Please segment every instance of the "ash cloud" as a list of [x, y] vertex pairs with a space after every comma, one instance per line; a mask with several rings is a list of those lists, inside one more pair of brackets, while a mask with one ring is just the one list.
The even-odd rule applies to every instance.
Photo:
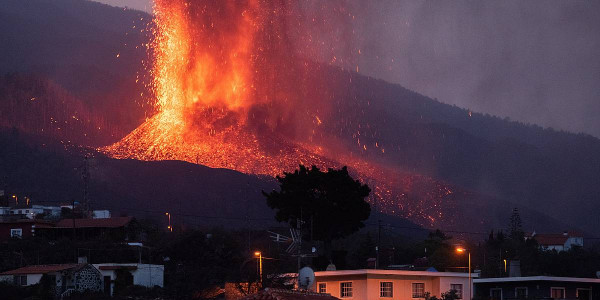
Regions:
[[368, 7], [351, 1], [351, 7], [358, 20], [353, 25], [359, 36], [357, 40], [362, 51], [357, 63], [361, 73], [399, 84], [443, 102], [485, 113], [574, 132], [583, 132], [600, 137], [600, 65], [600, 2], [580, 1], [451, 1], [443, 2], [421, 1], [391, 1], [369, 2]]
[[[351, 1], [300, 1], [302, 24], [314, 26], [310, 42], [302, 39], [298, 48], [308, 57], [331, 62], [352, 70], [358, 68], [360, 73], [403, 85], [415, 91], [448, 103], [476, 111], [573, 132], [583, 132], [600, 137], [600, 65], [600, 1], [447, 1], [443, 2], [425, 1]], [[309, 44], [321, 46], [319, 54], [308, 48]], [[355, 18], [345, 18], [349, 12]], [[138, 0], [145, 3], [152, 0]]]

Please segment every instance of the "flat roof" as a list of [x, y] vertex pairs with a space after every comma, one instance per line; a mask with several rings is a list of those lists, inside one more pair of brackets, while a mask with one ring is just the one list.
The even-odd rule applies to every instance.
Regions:
[[0, 275], [16, 275], [37, 274], [43, 274], [60, 271], [71, 269], [79, 269], [85, 266], [87, 264], [54, 264], [52, 265], [33, 265], [20, 268], [0, 273]]
[[596, 283], [600, 283], [600, 279], [592, 278], [563, 277], [545, 276], [524, 276], [522, 277], [510, 277], [492, 278], [488, 278], [474, 279], [472, 283], [489, 283], [512, 282], [535, 281], [551, 281], [574, 282]]
[[[422, 271], [400, 270], [391, 270], [369, 269], [361, 269], [359, 270], [345, 270], [327, 271], [323, 271], [315, 272], [315, 276], [319, 277], [328, 276], [338, 276], [361, 275], [384, 275], [407, 276], [417, 276], [440, 277], [462, 277], [469, 278], [469, 273], [459, 272], [442, 272]], [[479, 277], [479, 273], [471, 273], [472, 278], [476, 278]]]

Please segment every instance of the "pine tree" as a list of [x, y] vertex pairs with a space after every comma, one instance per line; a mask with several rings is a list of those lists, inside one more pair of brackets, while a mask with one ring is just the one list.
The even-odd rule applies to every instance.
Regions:
[[524, 238], [524, 233], [522, 228], [522, 224], [518, 208], [515, 207], [512, 214], [510, 218], [509, 231], [509, 237], [514, 240], [517, 241], [522, 241]]

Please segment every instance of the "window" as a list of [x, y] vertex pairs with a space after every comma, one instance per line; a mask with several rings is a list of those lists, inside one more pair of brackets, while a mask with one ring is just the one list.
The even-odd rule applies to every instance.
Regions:
[[576, 291], [576, 298], [579, 300], [590, 300], [592, 299], [591, 294], [592, 294], [592, 290], [589, 288], [577, 288]]
[[516, 287], [515, 290], [515, 297], [518, 299], [526, 299], [528, 295], [528, 288], [526, 287]]
[[318, 292], [321, 293], [327, 293], [326, 288], [326, 283], [319, 283], [318, 286]]
[[490, 296], [491, 300], [502, 300], [502, 289], [500, 288], [491, 288], [490, 291]]
[[463, 285], [461, 284], [451, 284], [449, 289], [455, 291], [458, 299], [462, 299], [463, 297]]
[[12, 238], [22, 238], [22, 229], [20, 228], [16, 229], [11, 229], [10, 232]]
[[26, 286], [27, 284], [27, 276], [25, 275], [15, 275], [14, 278], [14, 283], [15, 285]]
[[424, 283], [412, 283], [412, 298], [425, 298], [425, 288]]
[[551, 290], [551, 298], [556, 299], [564, 299], [565, 297], [565, 288], [563, 287], [552, 287]]
[[340, 285], [340, 297], [345, 298], [351, 298], [353, 295], [352, 286], [352, 282], [342, 282]]
[[392, 298], [393, 296], [393, 283], [391, 282], [380, 282], [380, 297]]

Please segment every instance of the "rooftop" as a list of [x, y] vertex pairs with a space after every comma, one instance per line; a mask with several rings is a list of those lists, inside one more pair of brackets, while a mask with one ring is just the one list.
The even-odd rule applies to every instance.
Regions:
[[62, 219], [56, 224], [55, 228], [104, 228], [114, 228], [123, 227], [130, 223], [133, 219], [133, 217], [116, 217], [114, 218], [92, 219]]
[[[392, 270], [370, 269], [361, 269], [357, 270], [347, 270], [327, 271], [323, 271], [315, 272], [315, 276], [319, 277], [326, 276], [337, 276], [360, 275], [385, 275], [408, 276], [418, 276], [441, 277], [469, 277], [469, 273], [461, 272], [445, 272], [425, 271], [403, 270]], [[476, 278], [480, 275], [476, 273], [471, 273], [473, 278]]]
[[60, 271], [64, 270], [75, 269], [80, 269], [87, 264], [55, 264], [53, 265], [34, 265], [23, 267], [21, 268], [0, 273], [0, 275], [10, 275], [31, 274], [43, 274]]
[[280, 289], [266, 288], [266, 289], [255, 294], [244, 297], [242, 300], [339, 300], [338, 298], [334, 297], [329, 294], [318, 293], [306, 291], [301, 291]]
[[536, 240], [538, 244], [543, 246], [558, 245], [564, 245], [569, 238], [578, 237], [583, 237], [583, 234], [573, 231], [561, 233], [535, 233], [527, 234], [525, 238], [532, 238]]
[[525, 276], [523, 277], [510, 277], [492, 278], [488, 278], [474, 279], [472, 283], [487, 283], [510, 282], [537, 281], [546, 281], [569, 282], [577, 282], [596, 283], [600, 283], [600, 279], [594, 278], [588, 278], [566, 277], [542, 276]]

